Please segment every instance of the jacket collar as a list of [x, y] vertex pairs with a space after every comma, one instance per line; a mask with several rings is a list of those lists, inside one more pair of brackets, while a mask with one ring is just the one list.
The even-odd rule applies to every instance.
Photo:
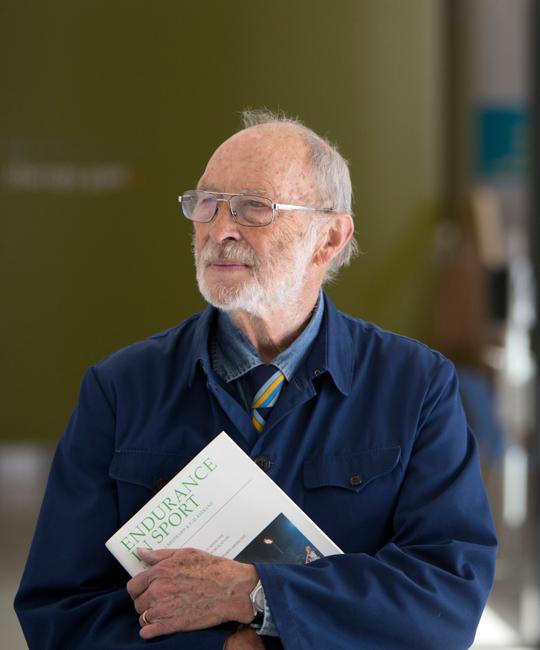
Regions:
[[208, 377], [213, 372], [211, 368], [208, 343], [214, 320], [217, 314], [217, 309], [209, 305], [204, 311], [197, 314], [191, 319], [191, 326], [195, 329], [192, 338], [192, 354], [187, 362], [191, 364], [188, 377], [188, 386], [192, 385], [197, 368], [200, 364]]
[[[347, 317], [340, 313], [324, 291], [325, 308], [323, 319], [317, 336], [306, 360], [304, 378], [313, 380], [326, 371], [330, 374], [336, 386], [342, 394], [347, 395], [351, 388], [354, 357], [351, 353], [352, 347], [352, 339], [350, 331], [347, 325]], [[209, 339], [217, 312], [216, 308], [208, 306], [205, 310], [191, 319], [194, 330], [192, 341], [192, 349], [193, 353], [190, 360], [189, 385], [191, 386], [198, 365], [201, 365], [207, 376], [213, 375], [209, 353]]]
[[323, 292], [325, 304], [324, 318], [317, 338], [306, 362], [307, 379], [313, 380], [326, 371], [330, 374], [336, 386], [343, 395], [348, 395], [351, 389], [353, 366], [355, 355], [351, 353], [353, 344], [350, 331], [347, 325], [347, 317], [339, 312], [327, 294]]

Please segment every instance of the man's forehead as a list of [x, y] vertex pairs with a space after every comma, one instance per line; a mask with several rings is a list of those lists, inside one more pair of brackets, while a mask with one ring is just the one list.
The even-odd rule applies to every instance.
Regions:
[[263, 160], [270, 160], [284, 158], [295, 161], [301, 164], [308, 162], [309, 156], [308, 146], [302, 134], [296, 126], [281, 124], [264, 124], [248, 128], [234, 134], [218, 147], [211, 159], [218, 157], [227, 157], [244, 159], [254, 157], [259, 157]]
[[[248, 128], [235, 134], [218, 147], [210, 159], [204, 173], [199, 182], [199, 187], [216, 191], [225, 191], [223, 185], [226, 179], [237, 186], [234, 191], [256, 190], [260, 191], [294, 178], [298, 183], [311, 185], [311, 158], [308, 146], [298, 129], [289, 125], [264, 124]], [[240, 181], [242, 188], [238, 185]]]

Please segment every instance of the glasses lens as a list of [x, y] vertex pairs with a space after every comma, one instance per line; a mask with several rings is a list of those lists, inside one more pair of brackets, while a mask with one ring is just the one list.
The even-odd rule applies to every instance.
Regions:
[[238, 223], [247, 226], [261, 226], [271, 224], [273, 217], [272, 202], [266, 198], [253, 195], [237, 195], [232, 197], [230, 202], [232, 210], [235, 212]]
[[186, 192], [182, 196], [182, 200], [181, 204], [183, 213], [186, 218], [198, 222], [207, 222], [211, 221], [215, 213], [217, 205], [217, 200], [215, 196], [210, 193], [202, 191], [195, 190]]

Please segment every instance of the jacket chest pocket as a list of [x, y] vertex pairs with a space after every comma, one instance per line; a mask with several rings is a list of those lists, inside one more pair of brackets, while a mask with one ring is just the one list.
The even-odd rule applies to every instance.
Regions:
[[166, 485], [189, 461], [191, 457], [186, 455], [155, 452], [144, 450], [117, 450], [114, 455], [109, 468], [109, 476], [116, 482], [118, 498], [119, 524], [122, 524], [137, 512], [149, 499]]
[[401, 447], [362, 450], [358, 452], [336, 455], [321, 455], [305, 461], [303, 469], [303, 478], [305, 494], [304, 509], [343, 550], [367, 552], [385, 536], [390, 533], [392, 516], [401, 478], [401, 472], [398, 468], [401, 455]]

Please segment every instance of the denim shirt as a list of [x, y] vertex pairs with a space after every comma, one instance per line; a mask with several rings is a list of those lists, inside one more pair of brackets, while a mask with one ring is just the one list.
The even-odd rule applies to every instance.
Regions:
[[[216, 326], [210, 344], [210, 354], [213, 369], [224, 381], [237, 391], [237, 395], [245, 407], [249, 412], [252, 395], [249, 394], [249, 387], [245, 377], [249, 371], [263, 363], [256, 350], [243, 333], [234, 323], [226, 312], [219, 311]], [[295, 371], [318, 334], [324, 313], [324, 301], [320, 294], [317, 303], [309, 323], [297, 339], [285, 350], [272, 360], [272, 365], [276, 366], [284, 375], [287, 381], [290, 381]]]
[[[215, 330], [210, 341], [210, 353], [213, 370], [233, 389], [243, 405], [249, 412], [252, 397], [246, 375], [252, 369], [263, 363], [254, 346], [250, 343], [241, 330], [224, 311], [219, 311]], [[285, 350], [278, 355], [272, 362], [284, 375], [288, 382], [291, 378], [318, 334], [324, 313], [324, 302], [321, 291], [310, 321], [298, 338]], [[278, 636], [277, 629], [272, 618], [271, 612], [265, 600], [263, 624], [256, 632], [261, 635]]]

